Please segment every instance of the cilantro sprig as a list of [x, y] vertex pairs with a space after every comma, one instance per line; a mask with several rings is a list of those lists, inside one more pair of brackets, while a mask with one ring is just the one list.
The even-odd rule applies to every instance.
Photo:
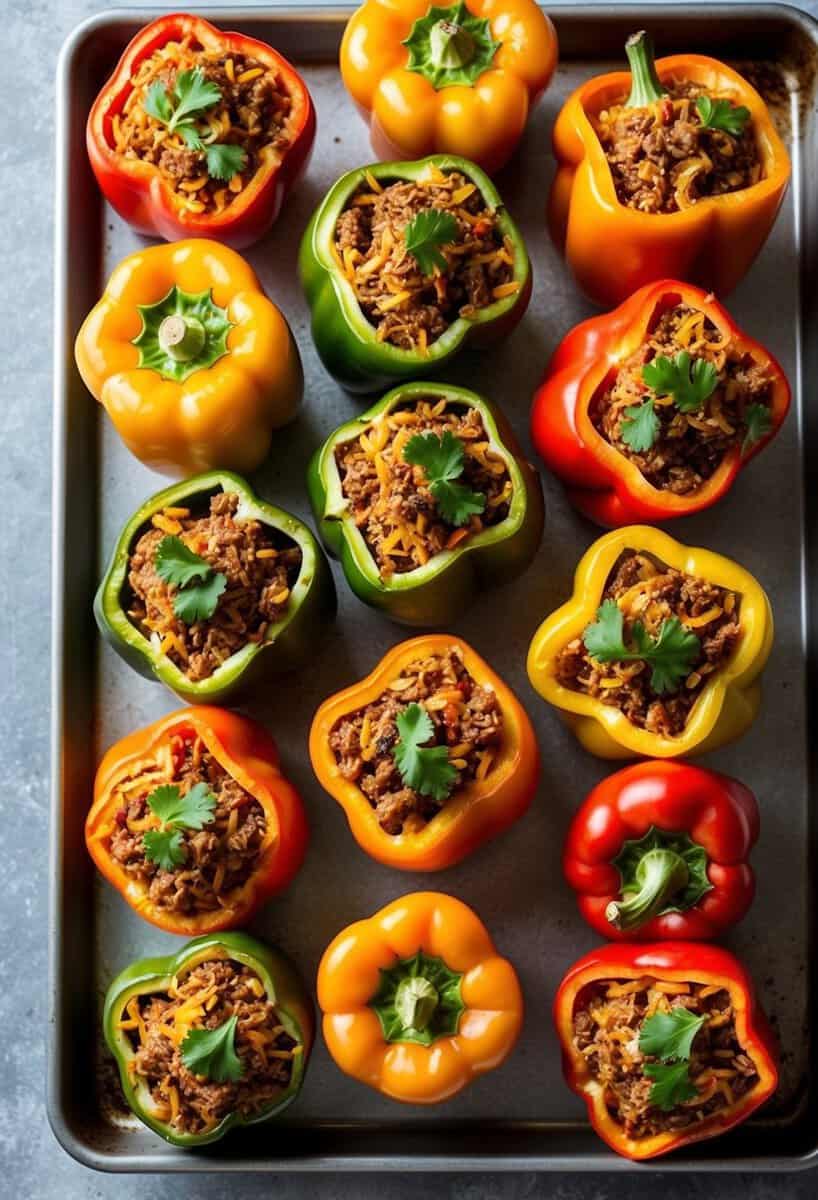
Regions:
[[197, 783], [183, 795], [178, 785], [164, 785], [155, 789], [147, 798], [148, 807], [161, 823], [161, 829], [147, 831], [143, 836], [143, 845], [146, 858], [164, 870], [171, 871], [185, 861], [186, 855], [182, 842], [182, 829], [200, 830], [212, 819], [216, 806], [216, 798], [205, 783]]
[[751, 116], [750, 110], [744, 106], [734, 106], [729, 99], [714, 99], [708, 96], [699, 96], [696, 100], [696, 107], [703, 127], [719, 130], [727, 133], [734, 137], [740, 137], [745, 127]]
[[642, 381], [660, 396], [671, 396], [677, 409], [684, 413], [698, 411], [716, 388], [718, 383], [718, 371], [713, 363], [702, 358], [693, 359], [688, 351], [682, 349], [672, 358], [660, 355], [642, 367]]
[[448, 270], [448, 262], [441, 252], [440, 247], [453, 241], [457, 234], [457, 222], [452, 213], [432, 208], [419, 212], [404, 228], [404, 238], [407, 250], [415, 259], [423, 275], [432, 275], [436, 266], [443, 273]]
[[624, 442], [636, 453], [644, 453], [653, 446], [659, 433], [660, 421], [656, 413], [653, 397], [645, 397], [641, 403], [626, 407], [620, 422], [620, 434]]
[[440, 436], [430, 431], [414, 435], [404, 447], [403, 456], [405, 462], [422, 467], [425, 473], [429, 489], [434, 497], [444, 519], [454, 526], [466, 525], [472, 515], [481, 513], [485, 510], [486, 499], [483, 494], [474, 492], [465, 484], [456, 482], [463, 471], [465, 463], [465, 451], [462, 441], [447, 430]]
[[205, 560], [190, 550], [180, 538], [173, 534], [162, 539], [157, 548], [155, 559], [155, 568], [159, 577], [166, 583], [178, 587], [173, 602], [174, 613], [187, 625], [211, 618], [227, 583], [226, 575], [218, 572]]
[[678, 1004], [668, 1013], [657, 1012], [643, 1023], [639, 1038], [639, 1048], [642, 1053], [661, 1060], [643, 1064], [643, 1075], [654, 1082], [649, 1097], [651, 1103], [664, 1111], [670, 1111], [679, 1104], [696, 1097], [698, 1092], [689, 1075], [689, 1063], [695, 1038], [707, 1019], [706, 1014], [696, 1015]]
[[753, 445], [770, 433], [772, 426], [772, 419], [768, 406], [762, 403], [751, 403], [744, 411], [745, 435], [742, 445], [742, 454], [746, 453]]
[[244, 1075], [244, 1064], [235, 1051], [235, 1037], [238, 1018], [234, 1015], [215, 1029], [190, 1029], [180, 1045], [180, 1056], [183, 1064], [193, 1073], [218, 1083], [237, 1082]]
[[454, 784], [457, 774], [456, 768], [449, 762], [447, 746], [423, 747], [434, 735], [433, 723], [427, 711], [420, 704], [412, 703], [395, 718], [400, 740], [394, 747], [393, 756], [404, 784], [422, 795], [430, 796], [439, 802], [447, 798]]
[[214, 82], [206, 79], [201, 67], [178, 72], [170, 92], [162, 81], [155, 81], [148, 89], [142, 105], [148, 114], [161, 123], [172, 133], [177, 132], [190, 150], [204, 152], [208, 174], [214, 178], [227, 181], [246, 166], [247, 155], [241, 146], [228, 143], [217, 143], [203, 138], [195, 123], [221, 99], [221, 90]]
[[641, 621], [635, 621], [631, 629], [632, 649], [625, 643], [623, 614], [614, 600], [608, 599], [597, 609], [596, 620], [585, 629], [582, 639], [589, 654], [602, 663], [615, 662], [644, 661], [651, 669], [650, 687], [658, 695], [677, 690], [680, 683], [688, 674], [700, 650], [699, 640], [693, 633], [685, 628], [676, 616], [663, 620], [655, 638], [648, 633]]

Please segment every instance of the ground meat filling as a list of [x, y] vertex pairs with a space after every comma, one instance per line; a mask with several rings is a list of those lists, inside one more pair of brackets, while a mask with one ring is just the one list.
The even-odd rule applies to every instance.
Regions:
[[[407, 350], [424, 350], [459, 317], [465, 317], [519, 290], [519, 282], [513, 279], [514, 248], [510, 239], [502, 235], [495, 210], [487, 207], [479, 189], [458, 171], [444, 173], [431, 166], [427, 175], [417, 181], [397, 182], [384, 187], [371, 176], [352, 198], [349, 206], [339, 217], [335, 233], [335, 247], [364, 314], [376, 330], [377, 339]], [[405, 228], [420, 213], [432, 209], [453, 214], [457, 228], [454, 240], [439, 247], [448, 264], [445, 272], [436, 266], [431, 275], [424, 274], [405, 244]]]
[[[231, 893], [245, 883], [256, 867], [262, 850], [267, 825], [263, 809], [257, 800], [231, 777], [196, 735], [181, 733], [173, 736], [162, 750], [155, 766], [118, 782], [116, 790], [120, 801], [109, 840], [109, 853], [128, 875], [144, 885], [151, 903], [160, 909], [184, 916], [218, 910], [229, 903]], [[201, 830], [179, 829], [185, 860], [173, 870], [165, 870], [145, 855], [144, 832], [161, 827], [146, 799], [161, 784], [178, 784], [182, 796], [198, 783], [205, 783], [217, 802], [212, 818]]]
[[616, 600], [623, 612], [625, 641], [630, 644], [631, 628], [638, 619], [654, 638], [664, 620], [675, 616], [700, 641], [700, 651], [678, 691], [658, 695], [650, 685], [651, 670], [644, 661], [602, 663], [590, 656], [581, 638], [572, 639], [559, 653], [556, 663], [556, 678], [564, 686], [619, 708], [633, 725], [663, 736], [677, 736], [683, 731], [695, 703], [711, 676], [728, 662], [741, 636], [739, 617], [740, 596], [709, 581], [685, 574], [643, 553], [630, 550], [623, 555], [609, 579], [601, 600]]
[[[375, 811], [382, 829], [390, 835], [421, 830], [468, 781], [485, 779], [499, 751], [503, 735], [503, 716], [496, 695], [490, 688], [477, 684], [465, 667], [460, 650], [454, 646], [444, 654], [433, 655], [409, 664], [377, 700], [337, 721], [330, 734], [330, 745], [344, 778], [357, 784]], [[399, 737], [395, 719], [413, 702], [423, 705], [435, 726], [433, 740], [426, 744], [448, 746], [450, 763], [458, 772], [449, 798], [439, 802], [404, 785], [392, 753]]]
[[[137, 158], [153, 165], [176, 195], [184, 211], [218, 213], [230, 205], [260, 169], [277, 161], [292, 141], [293, 100], [285, 82], [270, 66], [245, 54], [207, 51], [189, 37], [168, 43], [140, 62], [131, 78], [131, 90], [120, 113], [112, 117], [112, 134], [115, 150], [126, 158]], [[243, 167], [227, 180], [210, 176], [205, 151], [190, 148], [178, 131], [171, 132], [166, 125], [147, 112], [144, 105], [149, 87], [158, 81], [171, 94], [179, 73], [197, 68], [222, 92], [220, 101], [196, 113], [195, 128], [204, 142], [240, 146], [245, 156]]]
[[[623, 1126], [627, 1137], [637, 1139], [686, 1128], [737, 1102], [759, 1080], [755, 1065], [738, 1040], [729, 991], [716, 985], [668, 982], [646, 977], [633, 981], [602, 980], [590, 986], [580, 998], [574, 1017], [574, 1047], [585, 1059], [592, 1076], [604, 1086], [606, 1103], [613, 1118]], [[658, 1061], [639, 1050], [639, 1035], [644, 1021], [658, 1012], [668, 1013], [679, 1005], [697, 1015], [708, 1014], [708, 1018], [694, 1039], [689, 1069], [690, 1078], [699, 1095], [665, 1112], [650, 1103], [652, 1080], [643, 1074], [643, 1063]]]
[[646, 107], [630, 108], [620, 104], [603, 111], [595, 120], [597, 132], [611, 170], [618, 200], [623, 205], [648, 213], [673, 213], [690, 207], [700, 200], [744, 189], [760, 181], [762, 172], [751, 119], [738, 135], [703, 126], [695, 101], [705, 91], [689, 81], [674, 81], [665, 97]]
[[[596, 430], [625, 457], [634, 462], [648, 482], [657, 489], [683, 496], [695, 492], [712, 476], [731, 447], [744, 442], [748, 432], [746, 414], [751, 404], [770, 408], [772, 381], [763, 368], [726, 338], [703, 313], [682, 303], [662, 312], [644, 343], [623, 362], [595, 399], [589, 413]], [[700, 359], [713, 363], [719, 373], [716, 388], [697, 411], [683, 412], [676, 408], [671, 398], [659, 398], [642, 379], [642, 367], [658, 355], [670, 358], [686, 350], [693, 360]], [[653, 445], [646, 451], [635, 451], [622, 436], [634, 414], [624, 411], [651, 399], [660, 427]]]
[[[481, 415], [476, 409], [429, 397], [408, 408], [395, 409], [352, 441], [338, 445], [335, 454], [343, 495], [349, 502], [351, 512], [383, 579], [421, 567], [442, 550], [451, 549], [486, 528], [497, 524], [508, 516], [513, 487], [505, 460], [491, 449]], [[403, 449], [414, 434], [430, 432], [440, 437], [447, 431], [459, 439], [465, 449], [464, 467], [460, 482], [486, 497], [484, 512], [472, 515], [467, 525], [453, 526], [444, 519], [428, 486], [423, 468], [403, 461]]]
[[[275, 1101], [291, 1082], [294, 1055], [300, 1052], [300, 1046], [284, 1029], [274, 1005], [268, 1001], [262, 980], [247, 966], [231, 960], [214, 960], [205, 961], [174, 981], [167, 992], [131, 998], [119, 1026], [126, 1031], [135, 1052], [131, 1062], [132, 1079], [148, 1086], [152, 1102], [151, 1114], [182, 1134], [207, 1133], [232, 1111], [248, 1119]], [[216, 1029], [235, 1016], [237, 1020], [234, 1049], [243, 1066], [243, 1076], [235, 1082], [218, 1082], [193, 1073], [183, 1064], [182, 1044], [189, 1029]]]
[[[210, 677], [221, 664], [249, 642], [262, 642], [269, 627], [283, 619], [301, 566], [301, 551], [293, 542], [254, 519], [236, 516], [240, 498], [234, 493], [220, 493], [212, 497], [208, 516], [195, 517], [188, 508], [169, 508], [153, 516], [151, 528], [139, 537], [129, 558], [128, 581], [131, 594], [127, 612], [136, 627], [194, 683]], [[159, 545], [166, 536], [176, 536], [228, 581], [211, 618], [187, 625], [174, 613], [173, 600], [177, 588], [164, 582], [156, 572], [155, 560]]]

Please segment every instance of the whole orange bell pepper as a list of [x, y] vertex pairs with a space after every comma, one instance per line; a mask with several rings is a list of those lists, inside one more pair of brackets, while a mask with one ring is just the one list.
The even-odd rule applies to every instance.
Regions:
[[[302, 863], [308, 840], [308, 827], [300, 796], [280, 771], [277, 746], [263, 728], [248, 718], [218, 707], [196, 706], [176, 711], [118, 741], [105, 754], [96, 773], [93, 802], [85, 824], [86, 847], [99, 870], [142, 918], [164, 930], [189, 937], [239, 927], [246, 923], [265, 901], [289, 885]], [[144, 774], [148, 791], [173, 781], [163, 769], [170, 763], [174, 767], [187, 742], [198, 738], [222, 769], [255, 799], [264, 812], [265, 828], [258, 857], [247, 880], [225, 896], [225, 902], [213, 910], [183, 912], [162, 906], [152, 898], [149, 883], [128, 872], [111, 852], [111, 836], [117, 826], [127, 820], [127, 799], [138, 794], [127, 786]]]
[[499, 956], [484, 925], [470, 908], [452, 896], [423, 891], [401, 897], [367, 919], [356, 922], [340, 932], [323, 954], [318, 973], [318, 1003], [323, 1012], [323, 1032], [330, 1054], [342, 1071], [396, 1100], [414, 1104], [435, 1104], [453, 1097], [478, 1076], [500, 1065], [512, 1051], [523, 1024], [523, 998], [516, 972], [509, 961]]
[[[319, 707], [311, 726], [309, 745], [313, 768], [321, 785], [343, 808], [353, 835], [362, 849], [379, 862], [402, 870], [431, 871], [445, 868], [461, 860], [483, 842], [499, 834], [525, 813], [535, 792], [540, 772], [539, 753], [531, 722], [513, 692], [464, 640], [445, 634], [430, 634], [404, 641], [388, 652], [366, 678], [329, 698]], [[376, 813], [358, 784], [344, 777], [330, 745], [330, 735], [337, 722], [378, 699], [410, 663], [454, 649], [460, 650], [464, 666], [475, 682], [491, 689], [498, 699], [503, 719], [503, 738], [485, 778], [467, 780], [421, 829], [391, 835], [381, 827]]]
[[369, 125], [373, 147], [381, 159], [414, 159], [437, 153], [461, 155], [493, 174], [507, 162], [521, 138], [531, 108], [550, 81], [557, 62], [557, 38], [552, 23], [533, 0], [461, 0], [446, 7], [429, 6], [428, 0], [367, 0], [348, 22], [341, 47], [340, 68], [345, 85]]
[[127, 448], [148, 466], [167, 473], [189, 475], [216, 468], [250, 472], [264, 460], [270, 448], [273, 432], [294, 418], [302, 396], [303, 378], [299, 354], [285, 317], [264, 292], [252, 269], [238, 253], [214, 241], [194, 239], [146, 247], [126, 257], [114, 270], [103, 295], [83, 323], [75, 343], [77, 368], [90, 392], [103, 404]]
[[[697, 54], [678, 54], [652, 62], [640, 60], [638, 54], [650, 54], [648, 38], [637, 34], [627, 47], [635, 72], [613, 72], [590, 79], [569, 96], [558, 116], [553, 133], [553, 147], [558, 166], [550, 194], [549, 220], [552, 236], [564, 254], [583, 292], [604, 307], [619, 304], [638, 288], [657, 279], [677, 277], [721, 295], [730, 292], [745, 275], [771, 230], [790, 176], [789, 158], [762, 97], [742, 76], [718, 60]], [[762, 171], [759, 181], [743, 189], [700, 199], [686, 209], [670, 213], [648, 213], [627, 207], [618, 200], [611, 171], [592, 120], [605, 109], [626, 100], [634, 80], [643, 85], [653, 65], [659, 82], [688, 81], [749, 110]]]

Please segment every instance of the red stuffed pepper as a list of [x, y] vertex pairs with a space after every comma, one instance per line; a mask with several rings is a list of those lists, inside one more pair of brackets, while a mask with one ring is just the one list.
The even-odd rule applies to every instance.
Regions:
[[687, 763], [663, 760], [648, 760], [614, 773], [594, 788], [574, 817], [567, 836], [563, 860], [565, 877], [577, 894], [580, 911], [590, 926], [611, 940], [711, 939], [742, 919], [753, 901], [755, 883], [752, 868], [746, 860], [759, 834], [759, 810], [754, 794], [737, 780]]
[[177, 13], [152, 21], [131, 41], [91, 109], [87, 126], [87, 149], [99, 186], [114, 209], [139, 232], [172, 240], [194, 236], [213, 238], [240, 250], [262, 237], [277, 218], [285, 198], [307, 164], [315, 136], [315, 111], [304, 81], [286, 59], [266, 44], [242, 34], [222, 32], [202, 18]]
[[553, 1014], [562, 1050], [565, 1081], [586, 1102], [589, 1118], [597, 1134], [616, 1152], [632, 1160], [647, 1160], [724, 1132], [747, 1119], [777, 1089], [777, 1043], [757, 1002], [753, 983], [742, 964], [728, 951], [708, 944], [689, 942], [660, 942], [647, 945], [608, 944], [586, 955], [570, 968], [557, 991]]
[[309, 830], [300, 796], [280, 772], [277, 748], [265, 730], [247, 717], [217, 707], [197, 706], [172, 712], [153, 724], [121, 739], [107, 751], [96, 773], [93, 803], [86, 821], [86, 846], [100, 871], [142, 918], [171, 933], [194, 936], [243, 926], [266, 900], [289, 885], [303, 861]]
[[584, 321], [567, 335], [554, 353], [543, 381], [534, 398], [531, 421], [533, 442], [546, 464], [567, 486], [569, 498], [580, 511], [603, 526], [616, 527], [635, 522], [656, 522], [696, 512], [717, 502], [731, 487], [741, 469], [774, 437], [788, 412], [791, 390], [776, 358], [739, 329], [723, 306], [699, 288], [672, 279], [643, 286], [614, 311]]

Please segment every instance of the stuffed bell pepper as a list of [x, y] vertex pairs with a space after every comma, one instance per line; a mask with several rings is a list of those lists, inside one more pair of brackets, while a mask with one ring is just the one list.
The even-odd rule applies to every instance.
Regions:
[[644, 286], [614, 311], [585, 321], [570, 332], [554, 353], [543, 383], [535, 395], [531, 418], [532, 439], [545, 464], [567, 485], [569, 498], [583, 514], [605, 526], [661, 521], [705, 509], [726, 495], [741, 470], [776, 435], [789, 409], [790, 391], [785, 375], [773, 355], [739, 329], [721, 304], [698, 288], [672, 279]]
[[450, 1099], [482, 1074], [499, 1066], [510, 1054], [522, 1029], [523, 998], [516, 972], [509, 961], [499, 956], [486, 928], [473, 911], [457, 899], [444, 894], [425, 892], [405, 895], [373, 915], [342, 930], [325, 951], [318, 970], [318, 1004], [323, 1013], [323, 1032], [330, 1053], [342, 1072], [403, 1103], [430, 1105]]
[[96, 773], [93, 802], [85, 827], [86, 845], [97, 867], [141, 917], [170, 932], [187, 936], [234, 928], [247, 922], [264, 902], [291, 882], [302, 862], [308, 841], [308, 829], [301, 798], [281, 773], [276, 745], [264, 729], [249, 718], [215, 707], [198, 706], [176, 711], [118, 741], [107, 751]]
[[335, 591], [327, 560], [309, 529], [299, 519], [259, 499], [239, 476], [223, 471], [198, 476], [153, 495], [133, 514], [120, 535], [95, 599], [94, 612], [101, 633], [128, 663], [146, 677], [156, 677], [186, 702], [215, 702], [269, 674], [300, 666], [313, 654], [321, 628], [335, 615]]
[[524, 131], [529, 112], [550, 80], [557, 62], [557, 38], [552, 23], [533, 0], [472, 0], [434, 7], [425, 0], [367, 0], [347, 23], [339, 57], [343, 82], [369, 125], [373, 147], [380, 158], [417, 157], [434, 153], [462, 154], [493, 174], [511, 157]]
[[450, 623], [464, 611], [478, 588], [510, 581], [527, 568], [535, 554], [542, 536], [544, 514], [541, 483], [534, 469], [525, 460], [508, 423], [496, 408], [476, 393], [444, 384], [407, 383], [392, 390], [365, 413], [337, 429], [314, 455], [308, 470], [308, 489], [319, 532], [328, 550], [341, 561], [349, 585], [361, 600], [403, 623], [428, 626]]
[[310, 756], [319, 783], [344, 808], [351, 830], [362, 849], [381, 863], [404, 870], [429, 871], [449, 867], [520, 818], [529, 806], [539, 779], [539, 754], [530, 720], [514, 694], [469, 645], [452, 635], [431, 634], [404, 642], [390, 650], [367, 678], [326, 700], [317, 711], [310, 733]]
[[94, 174], [105, 197], [122, 218], [141, 233], [172, 240], [190, 236], [214, 238], [238, 249], [249, 245], [265, 234], [278, 216], [287, 195], [307, 165], [315, 135], [315, 112], [306, 84], [289, 62], [269, 45], [239, 33], [222, 32], [200, 17], [177, 13], [152, 21], [133, 38], [93, 105], [87, 123], [87, 148]]
[[552, 234], [584, 292], [601, 306], [619, 304], [643, 284], [662, 278], [684, 279], [722, 295], [732, 290], [747, 272], [773, 226], [790, 174], [789, 158], [762, 97], [746, 80], [719, 60], [696, 54], [679, 54], [654, 62], [650, 38], [642, 31], [629, 39], [626, 48], [632, 72], [615, 72], [589, 80], [572, 93], [557, 118], [552, 139], [558, 168], [550, 195], [549, 217]]
[[75, 344], [76, 363], [87, 388], [104, 407], [127, 448], [146, 465], [166, 473], [188, 475], [211, 469], [253, 470], [268, 456], [273, 432], [293, 419], [302, 398], [303, 380], [300, 356], [285, 317], [264, 293], [254, 271], [237, 253], [211, 240], [193, 239], [166, 245], [145, 247], [124, 259], [113, 272], [102, 297], [82, 325]]
[[708, 944], [678, 941], [629, 946], [610, 943], [578, 960], [565, 976], [555, 999], [554, 1014], [567, 1084], [586, 1102], [589, 1118], [597, 1134], [616, 1152], [632, 1160], [647, 1160], [724, 1132], [744, 1121], [777, 1090], [777, 1049], [773, 1034], [757, 1002], [753, 982], [740, 962], [728, 951]]
[[753, 793], [736, 779], [686, 763], [664, 760], [648, 760], [611, 774], [592, 790], [571, 822], [562, 860], [566, 879], [576, 893], [581, 914], [595, 930], [610, 940], [710, 939], [719, 935], [744, 917], [752, 902], [756, 882], [747, 858], [759, 834], [759, 809]]
[[530, 263], [522, 237], [485, 172], [464, 158], [438, 155], [413, 162], [388, 162], [355, 169], [342, 176], [319, 205], [302, 239], [299, 262], [301, 278], [311, 310], [313, 340], [326, 369], [349, 391], [370, 392], [396, 381], [433, 373], [466, 345], [478, 347], [506, 338], [524, 315], [531, 293]]
[[124, 1097], [136, 1117], [175, 1147], [191, 1150], [217, 1141], [233, 1127], [259, 1124], [278, 1116], [296, 1097], [301, 1089], [314, 1034], [313, 1005], [303, 984], [284, 954], [243, 933], [205, 935], [188, 943], [175, 956], [148, 958], [132, 963], [113, 980], [106, 994], [103, 1020], [105, 1040], [117, 1064]]
[[533, 638], [528, 654], [528, 673], [535, 690], [558, 709], [584, 747], [602, 758], [654, 757], [663, 758], [700, 754], [743, 736], [756, 716], [761, 702], [760, 675], [769, 656], [773, 637], [773, 621], [769, 601], [758, 581], [737, 563], [710, 551], [684, 546], [660, 531], [646, 526], [629, 526], [604, 535], [591, 546], [577, 566], [573, 597], [544, 621]]

